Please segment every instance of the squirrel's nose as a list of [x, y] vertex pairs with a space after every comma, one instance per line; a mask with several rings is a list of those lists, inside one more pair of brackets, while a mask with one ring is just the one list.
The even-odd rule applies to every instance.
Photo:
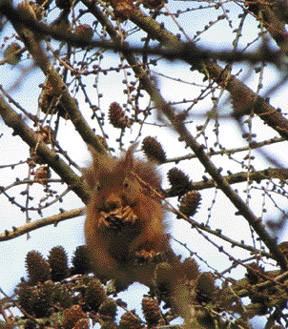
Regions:
[[122, 202], [120, 197], [113, 195], [112, 195], [105, 200], [104, 201], [105, 208], [107, 212], [120, 208], [122, 206]]
[[114, 210], [121, 207], [121, 206], [120, 202], [115, 201], [111, 201], [113, 202], [106, 203], [106, 205], [109, 211]]

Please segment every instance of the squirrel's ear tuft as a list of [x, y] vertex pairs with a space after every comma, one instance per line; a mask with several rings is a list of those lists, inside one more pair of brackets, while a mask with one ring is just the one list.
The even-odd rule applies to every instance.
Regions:
[[136, 144], [131, 145], [125, 154], [123, 164], [123, 170], [124, 168], [126, 172], [130, 171], [133, 167], [134, 161], [134, 156], [133, 158], [134, 152], [135, 150], [138, 144], [139, 143], [134, 143]]
[[131, 145], [127, 151], [124, 158], [123, 167], [127, 172], [131, 170], [132, 170], [134, 163], [134, 152], [138, 144], [139, 143], [135, 143]]

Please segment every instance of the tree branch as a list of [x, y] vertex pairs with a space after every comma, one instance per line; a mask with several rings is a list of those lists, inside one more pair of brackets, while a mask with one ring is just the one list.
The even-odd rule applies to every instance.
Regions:
[[[274, 178], [278, 178], [282, 181], [288, 180], [288, 169], [280, 168], [281, 169], [275, 168], [267, 168], [267, 169], [260, 171], [245, 172], [241, 172], [224, 176], [222, 176], [227, 182], [229, 185], [234, 184], [245, 182], [247, 182], [249, 177], [249, 181], [254, 181], [259, 182], [263, 180], [270, 180]], [[214, 179], [207, 179], [207, 180], [196, 182], [192, 182], [191, 185], [195, 190], [202, 190], [210, 188], [217, 187]], [[178, 195], [174, 188], [165, 190], [165, 197], [174, 197]]]
[[243, 217], [245, 218], [268, 248], [276, 261], [278, 262], [282, 270], [287, 270], [287, 261], [279, 249], [276, 243], [266, 230], [260, 219], [256, 217], [247, 205], [231, 187], [228, 182], [220, 173], [219, 169], [215, 167], [209, 157], [205, 154], [203, 146], [198, 144], [185, 126], [184, 122], [177, 117], [174, 110], [163, 98], [156, 87], [155, 88], [150, 80], [150, 94], [157, 108], [167, 117], [175, 131], [180, 135], [182, 140], [186, 142], [186, 145], [190, 147], [206, 170], [211, 176], [215, 182], [215, 186], [222, 190], [222, 191], [232, 203]]
[[[263, 98], [256, 94], [249, 88], [234, 76], [214, 62], [215, 61], [200, 58], [197, 62], [194, 55], [199, 53], [198, 49], [195, 44], [190, 43], [189, 47], [183, 60], [189, 64], [191, 64], [193, 69], [197, 70], [205, 75], [209, 79], [213, 80], [222, 87], [230, 92], [234, 109], [234, 114], [236, 118], [250, 113], [254, 108], [254, 112], [266, 123], [280, 134], [283, 138], [288, 139], [288, 122], [280, 112], [265, 101]], [[150, 17], [143, 14], [140, 10], [135, 8], [131, 13], [129, 19], [135, 24], [154, 38], [169, 48], [178, 48], [183, 49], [185, 44]]]
[[45, 143], [40, 140], [38, 135], [34, 131], [29, 128], [21, 117], [6, 103], [4, 99], [0, 95], [0, 114], [6, 125], [14, 130], [14, 135], [19, 135], [23, 141], [24, 141], [31, 147], [36, 149], [37, 154], [41, 156], [46, 162], [62, 179], [80, 198], [84, 203], [88, 201], [89, 195], [85, 186], [82, 179], [73, 172], [69, 167], [53, 150], [49, 149]]
[[77, 208], [79, 209], [74, 209], [69, 211], [65, 211], [57, 215], [56, 215], [39, 220], [34, 221], [32, 222], [16, 228], [16, 227], [11, 231], [5, 231], [4, 233], [0, 234], [0, 241], [6, 241], [23, 235], [35, 230], [52, 224], [56, 225], [60, 222], [68, 219], [72, 219], [76, 217], [84, 215], [85, 211], [85, 208]]
[[[16, 31], [33, 57], [36, 63], [47, 77], [49, 82], [53, 87], [56, 96], [61, 97], [61, 101], [72, 122], [82, 138], [87, 144], [91, 144], [99, 153], [106, 152], [106, 150], [96, 137], [94, 131], [90, 128], [85, 119], [82, 115], [74, 98], [70, 95], [66, 85], [57, 72], [50, 64], [48, 58], [44, 52], [38, 40], [30, 29], [32, 27], [37, 27], [44, 33], [45, 31], [53, 34], [57, 33], [55, 29], [50, 29], [43, 24], [37, 22], [33, 18], [14, 8], [9, 1], [3, 0], [0, 4], [0, 10], [11, 22]], [[75, 37], [70, 33], [67, 35], [72, 38]]]

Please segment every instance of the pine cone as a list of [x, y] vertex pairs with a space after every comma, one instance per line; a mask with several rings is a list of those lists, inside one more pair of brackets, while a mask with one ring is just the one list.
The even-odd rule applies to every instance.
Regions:
[[184, 273], [185, 273], [188, 280], [193, 280], [197, 278], [199, 274], [198, 264], [197, 263], [194, 259], [190, 258], [186, 258], [182, 264], [181, 263], [181, 267]]
[[44, 87], [42, 93], [40, 97], [39, 105], [42, 112], [46, 114], [47, 113], [52, 114], [59, 113], [60, 116], [67, 119], [68, 116], [64, 107], [61, 102], [61, 97], [60, 97], [56, 94], [52, 85], [48, 82], [47, 82]]
[[107, 321], [109, 322], [104, 322], [104, 324], [102, 324], [101, 329], [116, 329], [119, 327], [113, 322], [111, 322]]
[[114, 102], [110, 104], [109, 113], [109, 119], [111, 124], [116, 128], [118, 128], [123, 129], [127, 127], [129, 128], [131, 125], [131, 121], [125, 116], [123, 111], [121, 107], [118, 103]]
[[162, 317], [158, 302], [151, 297], [147, 296], [145, 296], [142, 300], [142, 308], [145, 319], [147, 322], [149, 327], [152, 326], [156, 326], [159, 322]]
[[49, 167], [47, 166], [42, 166], [37, 169], [37, 170], [34, 174], [35, 180], [42, 184], [47, 184], [47, 178], [48, 180], [51, 176], [51, 172]]
[[99, 307], [106, 299], [107, 298], [106, 293], [101, 282], [96, 277], [89, 282], [84, 295], [84, 300], [88, 307], [97, 312]]
[[89, 253], [85, 245], [81, 246], [78, 246], [75, 251], [74, 253], [74, 257], [72, 259], [73, 268], [72, 271], [73, 274], [86, 274], [92, 272], [92, 265], [90, 260]]
[[53, 303], [53, 299], [54, 291], [55, 287], [52, 281], [47, 281], [43, 284], [39, 282], [36, 286], [30, 286], [25, 282], [20, 283], [17, 287], [15, 291], [18, 296], [18, 301], [21, 307], [29, 314], [38, 317], [45, 317], [50, 315], [51, 308]]
[[63, 315], [64, 316], [63, 327], [65, 329], [72, 329], [76, 324], [79, 320], [84, 319], [86, 320], [86, 316], [82, 309], [80, 305], [74, 305], [68, 309], [65, 309]]
[[54, 139], [55, 141], [55, 132], [48, 126], [44, 126], [46, 127], [41, 127], [39, 132], [37, 132], [37, 136], [38, 135], [40, 140], [47, 144], [50, 144]]
[[50, 275], [51, 269], [48, 262], [46, 261], [40, 253], [34, 250], [33, 250], [29, 252], [28, 252], [26, 256], [25, 263], [26, 261], [26, 268], [28, 272], [31, 284], [35, 284], [38, 282], [43, 282], [49, 279], [50, 279]]
[[34, 287], [29, 286], [26, 282], [22, 282], [24, 283], [20, 283], [15, 290], [18, 296], [18, 302], [23, 309], [29, 314], [33, 314], [33, 307], [34, 291]]
[[184, 214], [188, 216], [192, 216], [195, 214], [200, 202], [201, 198], [201, 196], [199, 192], [195, 190], [193, 190], [188, 192], [181, 198], [180, 203], [179, 210]]
[[111, 3], [114, 9], [114, 13], [116, 18], [121, 20], [122, 21], [123, 21], [129, 18], [131, 13], [134, 9], [134, 7], [133, 0], [111, 0]]
[[36, 15], [32, 6], [33, 2], [28, 0], [23, 0], [17, 5], [17, 9], [23, 13], [26, 17], [27, 18], [34, 20], [37, 20]]
[[148, 159], [153, 160], [159, 163], [164, 163], [166, 160], [166, 154], [162, 147], [162, 146], [155, 138], [148, 136], [142, 141], [142, 148], [144, 152]]
[[72, 289], [68, 289], [67, 286], [62, 284], [60, 285], [56, 284], [55, 287], [54, 291], [53, 300], [54, 304], [59, 306], [64, 309], [70, 308], [75, 302], [74, 295], [73, 297], [74, 292]]
[[101, 316], [101, 318], [105, 321], [110, 321], [110, 322], [115, 320], [117, 308], [116, 302], [112, 299], [111, 298], [107, 298], [100, 306], [98, 312]]
[[69, 10], [71, 6], [71, 2], [73, 1], [67, 0], [56, 0], [56, 6], [61, 9], [65, 10]]
[[80, 37], [82, 40], [87, 42], [92, 41], [93, 36], [94, 32], [92, 28], [88, 25], [87, 24], [83, 24], [81, 25], [80, 25], [75, 28], [75, 32], [74, 32], [76, 36]]
[[74, 329], [88, 329], [90, 328], [88, 319], [87, 318], [83, 318], [78, 321], [77, 322], [73, 328]]
[[33, 295], [34, 293], [33, 300], [33, 313], [37, 318], [41, 318], [46, 317], [51, 315], [52, 307], [53, 303], [53, 299], [55, 287], [54, 283], [50, 280], [43, 283], [38, 283], [34, 288]]
[[167, 175], [169, 181], [171, 185], [172, 191], [176, 194], [180, 196], [184, 194], [193, 188], [192, 183], [187, 175], [182, 171], [175, 167], [171, 169], [170, 169]]
[[157, 287], [158, 297], [162, 300], [164, 300], [167, 306], [171, 308], [171, 298], [173, 291], [173, 284], [176, 280], [175, 276], [175, 272], [172, 265], [166, 262], [162, 262], [157, 265], [154, 272], [156, 287]]
[[19, 63], [21, 59], [22, 55], [22, 53], [21, 52], [17, 52], [21, 49], [21, 46], [17, 43], [12, 43], [5, 49], [4, 54], [4, 56], [8, 64], [15, 65]]
[[141, 329], [141, 327], [142, 327], [140, 318], [136, 315], [135, 311], [133, 310], [134, 311], [129, 311], [123, 314], [120, 320], [119, 327], [121, 329]]
[[196, 299], [199, 303], [204, 303], [208, 302], [212, 299], [213, 295], [216, 290], [215, 282], [215, 278], [211, 272], [206, 272], [200, 274], [197, 279], [195, 289], [197, 294]]
[[263, 278], [259, 275], [257, 275], [257, 273], [262, 274], [266, 273], [265, 272], [263, 266], [259, 265], [256, 263], [250, 263], [252, 264], [248, 264], [246, 276], [251, 284], [256, 284], [260, 282], [263, 282]]
[[68, 271], [68, 259], [67, 254], [65, 250], [62, 246], [57, 246], [51, 249], [48, 257], [48, 261], [52, 270], [51, 273], [51, 277], [53, 281], [60, 281], [67, 277]]
[[165, 0], [143, 0], [141, 1], [143, 5], [145, 8], [154, 9], [160, 9], [164, 6], [165, 2]]

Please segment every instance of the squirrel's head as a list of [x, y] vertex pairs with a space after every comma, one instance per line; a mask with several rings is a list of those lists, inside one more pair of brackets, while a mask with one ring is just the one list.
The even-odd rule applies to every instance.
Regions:
[[100, 211], [108, 212], [115, 209], [128, 205], [132, 207], [137, 203], [137, 197], [139, 200], [139, 195], [141, 192], [141, 186], [137, 179], [136, 179], [134, 170], [135, 166], [134, 151], [137, 145], [138, 144], [133, 144], [122, 157], [118, 159], [107, 154], [99, 154], [91, 147], [89, 147], [93, 159], [92, 164], [89, 168], [83, 170], [84, 177], [91, 191], [91, 198], [94, 199], [96, 208]]

